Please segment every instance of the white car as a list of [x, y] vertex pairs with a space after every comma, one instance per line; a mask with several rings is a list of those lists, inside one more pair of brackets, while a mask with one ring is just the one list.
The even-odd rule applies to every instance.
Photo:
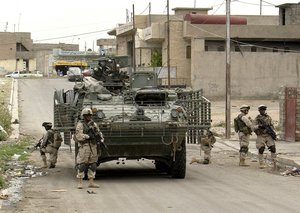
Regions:
[[43, 77], [43, 75], [40, 71], [36, 71], [35, 73], [24, 71], [15, 71], [9, 74], [5, 75], [5, 77], [17, 78], [34, 77]]

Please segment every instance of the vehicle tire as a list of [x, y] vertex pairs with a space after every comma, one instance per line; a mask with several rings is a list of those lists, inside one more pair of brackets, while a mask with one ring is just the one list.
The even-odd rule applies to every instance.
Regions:
[[165, 163], [161, 161], [155, 161], [155, 166], [156, 170], [158, 170], [162, 172], [170, 173], [170, 167]]
[[180, 151], [176, 151], [175, 157], [175, 161], [172, 162], [171, 170], [171, 174], [172, 178], [176, 178], [181, 179], [185, 178], [186, 170], [186, 148], [185, 139], [183, 139], [182, 144], [182, 148]]

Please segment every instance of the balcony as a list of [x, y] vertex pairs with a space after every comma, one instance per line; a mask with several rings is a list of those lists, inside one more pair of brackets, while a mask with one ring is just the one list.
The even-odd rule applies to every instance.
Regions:
[[152, 23], [150, 27], [143, 29], [143, 34], [145, 41], [150, 42], [160, 42], [164, 40], [165, 38], [165, 24], [163, 23]]

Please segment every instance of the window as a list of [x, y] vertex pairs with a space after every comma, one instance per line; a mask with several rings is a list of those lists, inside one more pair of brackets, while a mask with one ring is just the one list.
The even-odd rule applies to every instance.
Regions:
[[252, 46], [251, 48], [251, 52], [257, 52], [257, 47], [256, 46]]
[[186, 58], [190, 59], [191, 57], [191, 46], [186, 46]]
[[220, 46], [216, 49], [219, 51], [225, 51], [224, 46]]

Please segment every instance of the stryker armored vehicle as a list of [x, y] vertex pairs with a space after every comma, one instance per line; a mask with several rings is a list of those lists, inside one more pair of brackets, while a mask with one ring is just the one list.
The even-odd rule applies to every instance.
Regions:
[[[80, 83], [76, 83], [73, 90], [63, 91], [64, 90], [56, 91], [54, 95], [54, 127], [64, 133], [64, 143], [70, 144], [71, 135], [74, 133], [76, 123], [80, 117], [81, 110], [86, 107], [90, 107], [93, 112], [93, 119], [99, 126], [104, 136], [107, 150], [99, 150], [101, 154], [98, 159], [98, 166], [104, 162], [115, 160], [124, 159], [130, 160], [135, 159], [149, 159], [154, 161], [156, 169], [169, 174], [174, 178], [184, 178], [186, 171], [186, 142], [196, 143], [200, 135], [202, 130], [209, 128], [211, 123], [210, 116], [210, 102], [203, 97], [200, 91], [187, 91], [181, 88], [163, 88], [158, 85], [157, 75], [153, 72], [134, 72], [128, 77], [123, 73], [116, 69], [101, 74], [101, 79], [96, 80], [97, 76], [85, 78]], [[77, 155], [78, 149], [78, 145], [75, 141], [75, 156]]]

